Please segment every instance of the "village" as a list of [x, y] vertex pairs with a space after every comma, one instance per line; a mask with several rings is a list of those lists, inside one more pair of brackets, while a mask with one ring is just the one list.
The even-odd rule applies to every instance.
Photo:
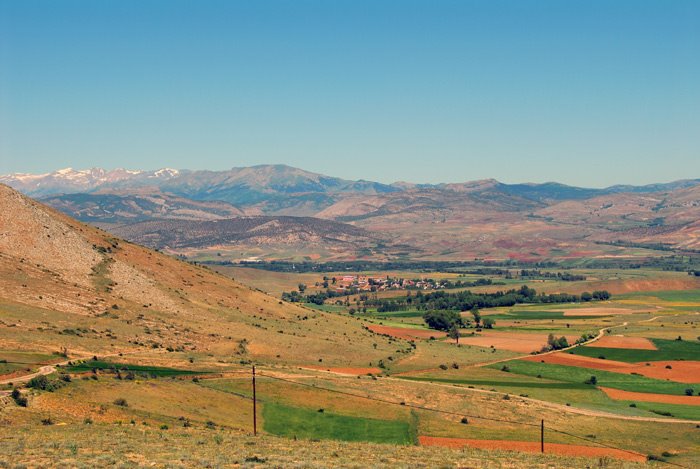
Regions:
[[483, 278], [472, 281], [463, 281], [461, 280], [453, 281], [446, 279], [418, 278], [410, 279], [398, 277], [382, 276], [375, 277], [366, 275], [345, 275], [341, 277], [330, 277], [324, 276], [322, 281], [315, 284], [317, 288], [323, 288], [330, 289], [339, 294], [354, 294], [360, 292], [374, 292], [388, 290], [430, 290], [447, 289], [476, 286], [493, 284], [491, 279]]

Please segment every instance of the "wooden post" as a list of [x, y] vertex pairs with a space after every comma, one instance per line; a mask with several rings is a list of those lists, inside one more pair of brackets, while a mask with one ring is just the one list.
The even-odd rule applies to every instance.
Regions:
[[257, 436], [257, 424], [256, 401], [256, 382], [255, 367], [253, 364], [252, 371], [252, 376], [253, 398], [253, 420], [254, 436]]
[[544, 419], [542, 419], [541, 422], [541, 452], [544, 453]]

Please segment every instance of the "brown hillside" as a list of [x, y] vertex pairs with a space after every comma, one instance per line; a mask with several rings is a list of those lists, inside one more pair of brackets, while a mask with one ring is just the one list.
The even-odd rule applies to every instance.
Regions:
[[[192, 265], [113, 237], [98, 229], [82, 224], [0, 184], [0, 348], [22, 350], [55, 351], [64, 346], [74, 353], [139, 352], [149, 353], [164, 348], [231, 362], [250, 359], [301, 364], [322, 362], [335, 365], [363, 365], [387, 356], [397, 348], [386, 339], [373, 336], [356, 321], [282, 302], [201, 267]], [[239, 345], [244, 338], [248, 345]]]

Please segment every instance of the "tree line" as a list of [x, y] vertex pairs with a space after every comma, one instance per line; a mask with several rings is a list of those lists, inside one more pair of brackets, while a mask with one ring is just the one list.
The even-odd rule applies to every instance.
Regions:
[[584, 292], [580, 295], [564, 293], [538, 294], [535, 290], [524, 285], [518, 289], [513, 289], [491, 293], [474, 293], [468, 290], [452, 293], [441, 291], [426, 293], [419, 292], [413, 296], [409, 295], [403, 298], [377, 299], [368, 299], [364, 305], [368, 307], [376, 307], [378, 312], [404, 311], [409, 309], [424, 310], [443, 310], [466, 311], [475, 308], [508, 307], [524, 303], [570, 303], [609, 300], [611, 296], [607, 290], [601, 290], [590, 292]]

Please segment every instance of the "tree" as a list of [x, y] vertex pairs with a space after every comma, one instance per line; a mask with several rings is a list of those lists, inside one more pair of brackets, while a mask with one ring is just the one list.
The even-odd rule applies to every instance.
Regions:
[[597, 300], [606, 300], [610, 299], [610, 295], [611, 296], [609, 292], [605, 290], [597, 290], [599, 291], [595, 291], [592, 293], [592, 297]]
[[585, 291], [581, 294], [581, 300], [584, 302], [588, 302], [592, 300], [593, 299], [593, 295], [589, 292]]
[[485, 317], [482, 322], [484, 327], [487, 329], [492, 329], [495, 324], [495, 320], [491, 319], [493, 318]]
[[475, 324], [476, 322], [476, 327], [480, 327], [479, 326], [481, 322], [481, 315], [478, 309], [479, 308], [473, 307], [471, 311], [471, 313], [474, 318]]
[[445, 310], [441, 310], [439, 311], [429, 311], [424, 314], [423, 318], [428, 326], [433, 329], [445, 331], [449, 331], [454, 327], [461, 325], [461, 318], [458, 312]]
[[298, 289], [300, 293], [304, 293], [307, 287], [305, 284], [301, 283], [298, 284]]
[[448, 333], [448, 335], [450, 338], [455, 340], [457, 345], [459, 345], [459, 330], [456, 324], [453, 324]]

